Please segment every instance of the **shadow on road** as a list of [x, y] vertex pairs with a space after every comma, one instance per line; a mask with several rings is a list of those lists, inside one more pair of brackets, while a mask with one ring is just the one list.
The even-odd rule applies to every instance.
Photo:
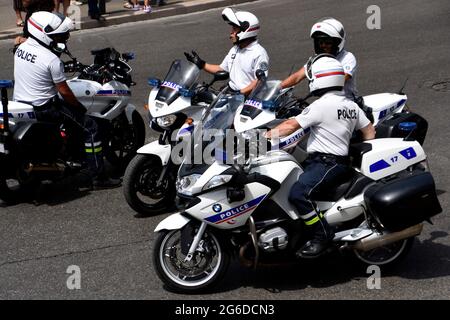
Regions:
[[[352, 281], [365, 281], [373, 272], [367, 273], [367, 267], [359, 265], [345, 255], [335, 253], [318, 260], [308, 260], [295, 264], [279, 267], [262, 267], [255, 270], [242, 267], [237, 261], [233, 260], [222, 282], [210, 291], [211, 294], [228, 292], [247, 287], [254, 288], [262, 288], [274, 294], [308, 288], [325, 288]], [[411, 279], [429, 279], [450, 276], [450, 246], [435, 242], [438, 238], [448, 237], [448, 233], [440, 231], [431, 232], [431, 238], [424, 240], [416, 240], [408, 255], [396, 265], [389, 268], [381, 268], [382, 275], [386, 278], [390, 276]]]

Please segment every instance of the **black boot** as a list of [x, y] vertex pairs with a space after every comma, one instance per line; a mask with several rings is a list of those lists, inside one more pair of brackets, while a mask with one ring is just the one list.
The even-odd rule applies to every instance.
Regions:
[[120, 179], [116, 179], [109, 177], [101, 175], [94, 178], [92, 182], [93, 188], [94, 190], [109, 189], [116, 188], [121, 186], [121, 181]]
[[102, 150], [101, 152], [101, 148], [100, 150], [93, 150], [94, 152], [87, 153], [86, 158], [92, 181], [91, 185], [93, 190], [109, 189], [118, 187], [122, 184], [120, 179], [114, 179], [108, 176], [105, 169]]
[[312, 225], [314, 235], [312, 239], [306, 243], [303, 247], [296, 252], [296, 256], [302, 258], [316, 258], [327, 252], [327, 250], [330, 246], [332, 242], [334, 235], [333, 231], [325, 219], [321, 217], [321, 219]]

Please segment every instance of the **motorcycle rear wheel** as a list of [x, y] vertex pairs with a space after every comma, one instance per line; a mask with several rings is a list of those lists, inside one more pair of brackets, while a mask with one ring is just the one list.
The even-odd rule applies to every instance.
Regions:
[[229, 254], [216, 236], [211, 231], [207, 229], [204, 234], [201, 244], [203, 251], [196, 251], [193, 256], [191, 262], [184, 262], [185, 256], [181, 251], [181, 230], [161, 231], [157, 236], [153, 250], [153, 262], [158, 276], [167, 287], [171, 291], [182, 293], [202, 292], [213, 287], [223, 278], [229, 264], [230, 259]]
[[415, 237], [401, 240], [387, 245], [370, 250], [365, 252], [357, 250], [353, 250], [353, 253], [358, 262], [366, 266], [372, 265], [376, 265], [384, 268], [393, 266], [403, 260], [409, 252], [414, 242]]
[[132, 115], [132, 124], [129, 124], [124, 113], [122, 116], [124, 118], [117, 122], [112, 131], [111, 137], [107, 143], [105, 150], [105, 157], [108, 161], [110, 163], [117, 168], [124, 169], [135, 155], [137, 150], [145, 144], [145, 134], [146, 134], [144, 121], [141, 115], [135, 110]]
[[28, 197], [39, 187], [40, 181], [32, 177], [27, 177], [27, 179], [22, 178], [17, 176], [19, 175], [13, 176], [6, 174], [6, 168], [0, 160], [0, 199], [4, 201], [7, 204], [15, 204]]
[[173, 204], [176, 196], [175, 183], [175, 179], [172, 173], [168, 172], [165, 180], [162, 181], [161, 186], [157, 187], [156, 183], [160, 176], [163, 167], [160, 160], [156, 157], [138, 154], [130, 162], [124, 174], [123, 187], [124, 197], [131, 208], [137, 212], [144, 215], [154, 215], [166, 212]]

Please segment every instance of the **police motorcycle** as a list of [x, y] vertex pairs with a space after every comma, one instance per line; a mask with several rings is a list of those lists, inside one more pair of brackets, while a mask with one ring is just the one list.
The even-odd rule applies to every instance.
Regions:
[[[197, 292], [215, 286], [225, 275], [231, 256], [237, 256], [242, 265], [250, 267], [277, 265], [297, 261], [294, 254], [308, 239], [303, 221], [299, 217], [294, 207], [288, 200], [289, 191], [303, 171], [298, 161], [285, 150], [270, 150], [265, 154], [244, 158], [244, 164], [238, 164], [243, 154], [235, 154], [231, 162], [215, 154], [215, 160], [211, 165], [182, 163], [178, 174], [177, 194], [186, 204], [184, 209], [163, 219], [153, 231], [157, 234], [153, 250], [153, 262], [158, 276], [167, 287], [178, 292]], [[424, 221], [442, 211], [437, 197], [433, 178], [428, 168], [426, 155], [420, 143], [412, 138], [418, 124], [407, 121], [399, 124], [403, 137], [377, 139], [351, 145], [350, 153], [352, 172], [345, 183], [313, 195], [317, 208], [336, 231], [330, 251], [337, 250], [348, 253], [364, 265], [388, 266], [400, 261], [408, 252], [412, 245], [414, 237], [421, 233]], [[224, 130], [233, 120], [233, 113], [215, 113], [210, 109], [203, 119], [204, 127], [212, 125], [218, 130]], [[203, 143], [191, 143], [197, 147]], [[194, 148], [193, 154], [200, 153]], [[259, 121], [255, 118], [247, 121]]]
[[[298, 98], [292, 95], [292, 88], [281, 89], [281, 80], [268, 80], [262, 71], [258, 69], [257, 74], [258, 82], [255, 88], [243, 104], [237, 110], [234, 120], [234, 129], [247, 144], [245, 150], [249, 151], [249, 143], [258, 144], [262, 130], [274, 128], [280, 123], [287, 119], [299, 115], [308, 104], [309, 95], [303, 98]], [[417, 114], [406, 110], [406, 95], [383, 93], [363, 97], [366, 104], [365, 111], [377, 129], [377, 138], [399, 137], [404, 134], [398, 125], [403, 122], [414, 122], [417, 128], [411, 133], [411, 137], [418, 140], [422, 145], [426, 134], [428, 126], [427, 121]], [[306, 148], [306, 143], [310, 129], [300, 129], [287, 136], [272, 140], [273, 144], [267, 146], [268, 150], [283, 150], [293, 155], [300, 164], [307, 157]]]
[[65, 53], [72, 59], [64, 64], [66, 72], [74, 72], [79, 74], [67, 82], [76, 97], [87, 109], [87, 115], [95, 118], [106, 134], [106, 138], [104, 142], [104, 151], [106, 159], [115, 166], [124, 169], [145, 141], [145, 124], [142, 117], [134, 105], [130, 103], [131, 95], [130, 87], [136, 85], [131, 76], [132, 68], [127, 62], [134, 59], [134, 53], [126, 53], [120, 54], [113, 47], [90, 51], [94, 58], [94, 63], [88, 66], [81, 64], [67, 49]]
[[147, 81], [153, 88], [149, 94], [148, 105], [151, 120], [150, 127], [155, 131], [160, 133], [159, 138], [137, 150], [137, 154], [129, 164], [124, 174], [123, 191], [126, 200], [130, 207], [139, 213], [148, 215], [153, 214], [158, 214], [167, 210], [173, 203], [175, 199], [175, 179], [178, 166], [172, 159], [172, 152], [174, 148], [185, 136], [190, 134], [194, 129], [206, 107], [217, 97], [218, 91], [211, 86], [217, 81], [228, 79], [228, 72], [218, 72], [209, 83], [196, 84], [201, 70], [194, 64], [185, 60], [173, 60], [169, 70], [163, 81], [152, 77]]
[[[12, 81], [3, 81], [2, 110], [3, 116], [0, 123], [3, 140], [0, 146], [0, 199], [6, 202], [14, 203], [24, 195], [37, 189], [41, 181], [60, 179], [77, 172], [83, 168], [84, 148], [83, 142], [79, 138], [83, 134], [79, 129], [69, 123], [58, 125], [36, 121], [33, 105], [7, 100], [6, 89], [13, 86]], [[145, 141], [145, 125], [142, 118], [134, 106], [130, 102], [131, 93], [128, 87], [134, 84], [131, 78], [131, 67], [125, 62], [132, 58], [132, 54], [120, 54], [113, 49], [107, 49], [92, 51], [95, 57], [94, 64], [87, 66], [80, 63], [67, 52], [72, 60], [65, 63], [65, 72], [79, 72], [78, 76], [68, 80], [68, 84], [78, 99], [87, 109], [86, 114], [96, 118], [99, 125], [104, 127], [106, 133], [104, 149], [106, 159], [114, 165], [121, 166]]]

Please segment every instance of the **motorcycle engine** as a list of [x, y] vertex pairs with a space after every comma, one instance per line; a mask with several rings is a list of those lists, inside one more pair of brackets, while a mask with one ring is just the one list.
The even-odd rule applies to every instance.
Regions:
[[270, 252], [274, 252], [280, 250], [286, 249], [288, 242], [288, 236], [285, 230], [280, 227], [275, 227], [277, 228], [270, 229], [263, 233], [259, 238], [258, 243], [259, 247], [265, 251]]

